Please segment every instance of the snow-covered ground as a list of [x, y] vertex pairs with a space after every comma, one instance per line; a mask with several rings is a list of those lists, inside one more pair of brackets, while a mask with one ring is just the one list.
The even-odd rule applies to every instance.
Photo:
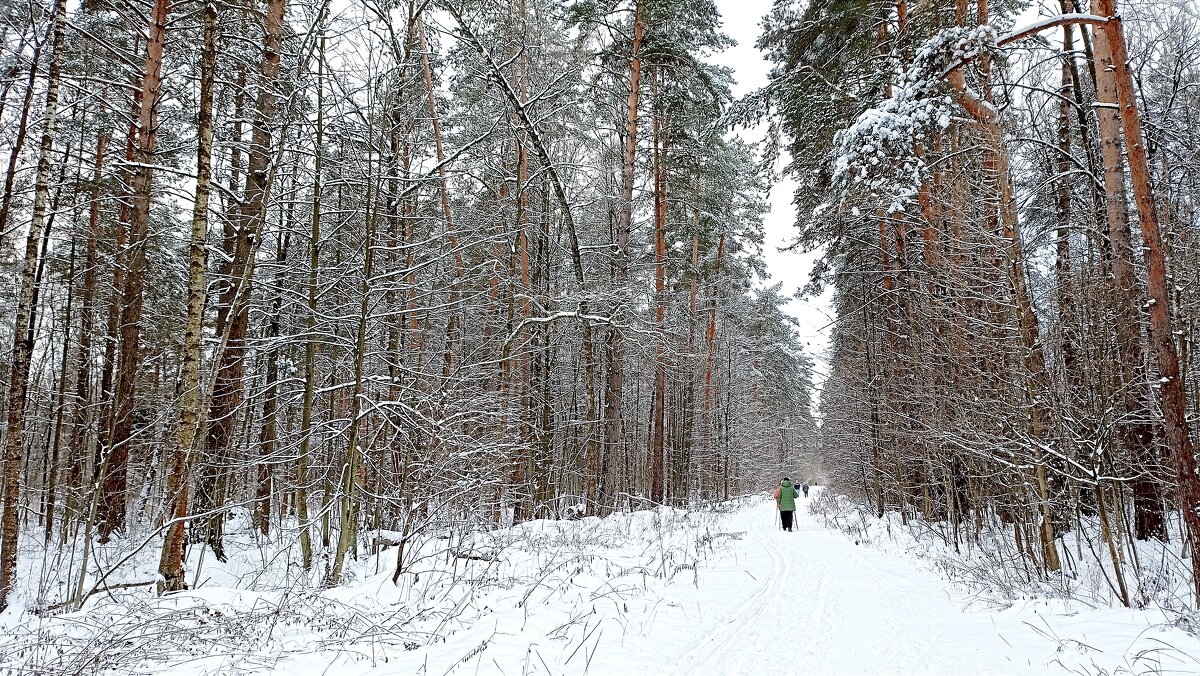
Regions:
[[1093, 606], [1062, 600], [1034, 599], [995, 606], [972, 604], [929, 565], [898, 547], [867, 546], [825, 527], [802, 507], [795, 532], [780, 532], [773, 501], [761, 496], [709, 511], [660, 510], [577, 521], [538, 521], [448, 540], [433, 533], [411, 552], [398, 585], [391, 583], [395, 549], [359, 561], [353, 581], [333, 590], [312, 591], [293, 565], [281, 563], [294, 555], [233, 536], [229, 564], [206, 563], [208, 584], [161, 601], [137, 587], [91, 598], [82, 611], [43, 618], [13, 608], [0, 617], [0, 670], [35, 673], [298, 674], [759, 674], [776, 672], [816, 674], [1031, 674], [1200, 673], [1200, 640], [1169, 624], [1164, 612]]
[[[779, 570], [780, 583], [764, 585], [770, 597], [762, 603], [770, 622], [751, 621], [733, 648], [709, 657], [716, 673], [757, 673], [785, 653], [819, 674], [909, 674], [1200, 673], [1200, 640], [1166, 623], [1163, 613], [1092, 607], [1063, 600], [1030, 600], [1008, 604], [999, 609], [965, 610], [967, 600], [924, 562], [906, 554], [903, 547], [878, 548], [861, 544], [823, 526], [806, 509], [798, 511], [796, 533], [762, 529], [773, 508], [769, 502], [746, 510], [736, 516], [762, 546], [741, 561], [751, 570]], [[764, 550], [777, 561], [761, 556]]]

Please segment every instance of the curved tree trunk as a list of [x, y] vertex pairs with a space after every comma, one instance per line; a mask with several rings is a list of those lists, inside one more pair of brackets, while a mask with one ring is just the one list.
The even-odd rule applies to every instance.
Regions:
[[[237, 427], [238, 414], [241, 408], [255, 253], [258, 243], [255, 237], [266, 215], [266, 200], [271, 178], [270, 163], [277, 95], [276, 90], [280, 67], [284, 14], [284, 0], [269, 0], [264, 18], [264, 40], [258, 83], [256, 106], [248, 155], [245, 191], [236, 231], [230, 273], [231, 281], [222, 294], [218, 327], [223, 326], [225, 348], [220, 354], [209, 413], [206, 443], [208, 462], [200, 507], [212, 510], [223, 497], [224, 464]], [[224, 560], [223, 535], [224, 514], [216, 513], [206, 519], [203, 538], [220, 560]]]

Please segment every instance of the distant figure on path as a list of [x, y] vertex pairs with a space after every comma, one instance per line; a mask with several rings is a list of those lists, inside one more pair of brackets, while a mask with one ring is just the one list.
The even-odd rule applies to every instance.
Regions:
[[780, 512], [782, 528], [790, 533], [793, 529], [793, 517], [795, 509], [795, 500], [798, 494], [794, 486], [788, 478], [784, 477], [774, 493], [774, 497], [777, 503], [777, 508]]
[[807, 498], [808, 497], [809, 489], [810, 488], [808, 483], [804, 482], [802, 486], [802, 491], [805, 498]]

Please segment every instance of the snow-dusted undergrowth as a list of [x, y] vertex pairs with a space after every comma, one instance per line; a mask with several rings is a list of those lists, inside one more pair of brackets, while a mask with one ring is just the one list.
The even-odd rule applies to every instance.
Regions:
[[[464, 522], [430, 531], [406, 545], [404, 573], [392, 584], [398, 549], [390, 546], [351, 565], [346, 583], [333, 589], [315, 589], [320, 573], [304, 574], [295, 545], [294, 534], [284, 532], [278, 540], [257, 541], [245, 513], [230, 519], [225, 564], [194, 551], [189, 558], [189, 582], [198, 569], [200, 583], [189, 591], [156, 599], [152, 584], [122, 586], [154, 579], [158, 553], [157, 541], [143, 548], [110, 577], [111, 590], [93, 595], [78, 612], [46, 612], [49, 589], [64, 588], [71, 574], [43, 564], [56, 558], [58, 551], [45, 552], [42, 562], [26, 557], [25, 598], [0, 617], [0, 674], [157, 673], [245, 673], [270, 670], [292, 673], [335, 663], [353, 670], [381, 666], [401, 654], [414, 659], [464, 629], [488, 623], [493, 635], [525, 632], [563, 650], [584, 666], [597, 643], [595, 607], [621, 605], [671, 582], [693, 582], [706, 561], [725, 554], [739, 535], [717, 529], [719, 512], [729, 506], [696, 511], [667, 508], [571, 521], [536, 520], [492, 531]], [[116, 561], [141, 542], [114, 542], [99, 552], [99, 560]], [[486, 637], [472, 650], [483, 651], [490, 641]]]
[[[1012, 530], [985, 525], [976, 536], [972, 524], [963, 524], [957, 549], [945, 522], [931, 523], [911, 516], [905, 523], [900, 514], [890, 511], [878, 519], [868, 507], [843, 496], [823, 492], [810, 505], [810, 511], [824, 523], [865, 544], [902, 550], [940, 571], [984, 602], [1000, 602], [1025, 596], [1072, 599], [1096, 606], [1121, 604], [1118, 585], [1109, 553], [1101, 539], [1097, 519], [1084, 518], [1058, 540], [1064, 567], [1058, 572], [1044, 572], [1019, 554]], [[1132, 541], [1135, 551], [1121, 550], [1122, 570], [1133, 607], [1158, 606], [1178, 614], [1182, 623], [1189, 622], [1190, 564], [1179, 557], [1179, 522], [1176, 514], [1170, 521], [1174, 545], [1151, 541]]]
[[[822, 490], [809, 505], [809, 511], [825, 526], [839, 531], [855, 543], [905, 558], [943, 577], [968, 609], [1016, 618], [1059, 647], [1059, 666], [1068, 672], [1081, 674], [1200, 673], [1200, 613], [1190, 606], [1190, 562], [1180, 558], [1179, 522], [1177, 513], [1169, 520], [1172, 543], [1149, 541], [1127, 542], [1119, 554], [1132, 608], [1123, 608], [1110, 555], [1100, 536], [1098, 519], [1083, 518], [1058, 540], [1063, 569], [1052, 573], [1040, 570], [1019, 553], [1012, 529], [984, 525], [976, 538], [973, 524], [963, 524], [956, 549], [949, 525], [889, 511], [877, 518], [872, 506]], [[1080, 631], [1063, 631], [1067, 624], [1090, 625], [1094, 642], [1079, 639]], [[1102, 630], [1116, 637], [1103, 639]]]

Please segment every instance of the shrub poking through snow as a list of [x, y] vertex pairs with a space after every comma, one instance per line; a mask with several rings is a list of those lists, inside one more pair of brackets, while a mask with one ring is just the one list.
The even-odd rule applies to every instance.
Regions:
[[[723, 529], [717, 509], [686, 510], [662, 507], [651, 510], [566, 520], [532, 520], [505, 529], [467, 520], [444, 519], [417, 535], [374, 530], [365, 537], [379, 552], [361, 557], [348, 567], [344, 585], [328, 589], [314, 588], [321, 571], [303, 575], [293, 538], [256, 539], [250, 519], [233, 520], [228, 530], [227, 562], [199, 561], [199, 546], [189, 556], [189, 584], [197, 568], [203, 570], [198, 588], [157, 598], [151, 579], [157, 549], [147, 546], [124, 563], [132, 577], [145, 576], [151, 583], [92, 595], [78, 612], [38, 615], [13, 608], [0, 617], [0, 673], [70, 674], [171, 673], [307, 673], [312, 664], [337, 663], [353, 671], [446, 650], [460, 632], [484, 622], [502, 632], [522, 632], [543, 643], [595, 650], [598, 609], [621, 616], [635, 602], [670, 584], [697, 585], [705, 567], [727, 555], [738, 539]], [[406, 538], [404, 573], [392, 583], [400, 541]], [[106, 557], [129, 543], [115, 539]], [[483, 647], [472, 634], [473, 650], [482, 651]]]

